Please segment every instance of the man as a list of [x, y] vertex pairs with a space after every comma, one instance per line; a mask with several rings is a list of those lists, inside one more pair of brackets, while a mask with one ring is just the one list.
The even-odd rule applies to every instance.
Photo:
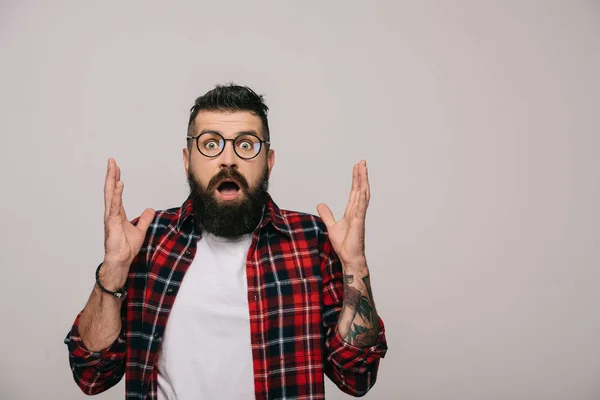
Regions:
[[126, 397], [134, 399], [323, 399], [325, 373], [344, 393], [362, 397], [375, 383], [380, 359], [387, 351], [384, 327], [373, 302], [364, 245], [366, 212], [370, 195], [365, 161], [354, 166], [351, 191], [345, 215], [337, 222], [326, 204], [317, 205], [320, 217], [279, 209], [268, 193], [268, 182], [276, 157], [270, 146], [267, 110], [262, 97], [244, 86], [218, 86], [195, 101], [188, 124], [187, 147], [183, 149], [183, 159], [191, 193], [181, 207], [158, 211], [148, 209], [132, 222], [127, 219], [122, 202], [124, 185], [120, 178], [120, 167], [110, 158], [105, 181], [105, 257], [96, 271], [96, 283], [89, 299], [65, 340], [75, 381], [86, 394], [96, 394], [111, 388], [126, 374]]

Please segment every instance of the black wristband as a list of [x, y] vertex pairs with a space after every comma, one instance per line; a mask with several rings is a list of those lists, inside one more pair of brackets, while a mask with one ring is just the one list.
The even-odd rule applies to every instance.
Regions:
[[116, 291], [111, 291], [105, 288], [101, 283], [99, 277], [99, 273], [100, 269], [103, 264], [102, 262], [98, 267], [96, 271], [96, 283], [100, 289], [101, 289], [105, 292], [110, 294], [119, 299], [120, 299], [124, 298], [127, 294], [126, 288], [122, 288]]

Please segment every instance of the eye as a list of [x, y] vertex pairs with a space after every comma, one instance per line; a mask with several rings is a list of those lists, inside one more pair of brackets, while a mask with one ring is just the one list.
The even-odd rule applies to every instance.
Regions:
[[253, 149], [254, 146], [253, 145], [250, 141], [246, 140], [242, 140], [238, 145], [240, 148], [241, 149], [245, 151], [249, 151]]
[[204, 147], [209, 150], [215, 150], [219, 148], [219, 145], [217, 141], [215, 140], [209, 140], [204, 143]]

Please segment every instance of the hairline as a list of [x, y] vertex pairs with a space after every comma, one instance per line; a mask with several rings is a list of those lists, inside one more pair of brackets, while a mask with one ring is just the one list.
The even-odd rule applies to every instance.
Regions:
[[196, 120], [200, 114], [200, 113], [205, 112], [233, 113], [239, 112], [243, 113], [244, 112], [249, 113], [257, 117], [260, 121], [261, 128], [259, 133], [262, 140], [270, 141], [270, 138], [265, 137], [267, 132], [268, 132], [268, 128], [263, 120], [259, 114], [255, 112], [250, 110], [230, 108], [221, 108], [217, 109], [203, 109], [199, 110], [193, 120], [189, 122], [187, 133], [187, 137], [191, 137], [195, 135]]

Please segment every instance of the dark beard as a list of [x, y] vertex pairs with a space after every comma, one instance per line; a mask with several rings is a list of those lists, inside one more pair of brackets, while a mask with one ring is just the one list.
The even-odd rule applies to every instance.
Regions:
[[[228, 168], [223, 169], [211, 179], [206, 190], [202, 188], [193, 174], [190, 167], [188, 181], [190, 188], [190, 195], [197, 226], [219, 237], [232, 237], [249, 233], [254, 231], [262, 218], [263, 208], [266, 203], [268, 195], [268, 168], [265, 168], [263, 176], [257, 187], [250, 189], [246, 180], [236, 169]], [[243, 201], [236, 200], [228, 202], [219, 202], [214, 195], [220, 181], [227, 178], [234, 179], [239, 183], [240, 189], [245, 195]]]

